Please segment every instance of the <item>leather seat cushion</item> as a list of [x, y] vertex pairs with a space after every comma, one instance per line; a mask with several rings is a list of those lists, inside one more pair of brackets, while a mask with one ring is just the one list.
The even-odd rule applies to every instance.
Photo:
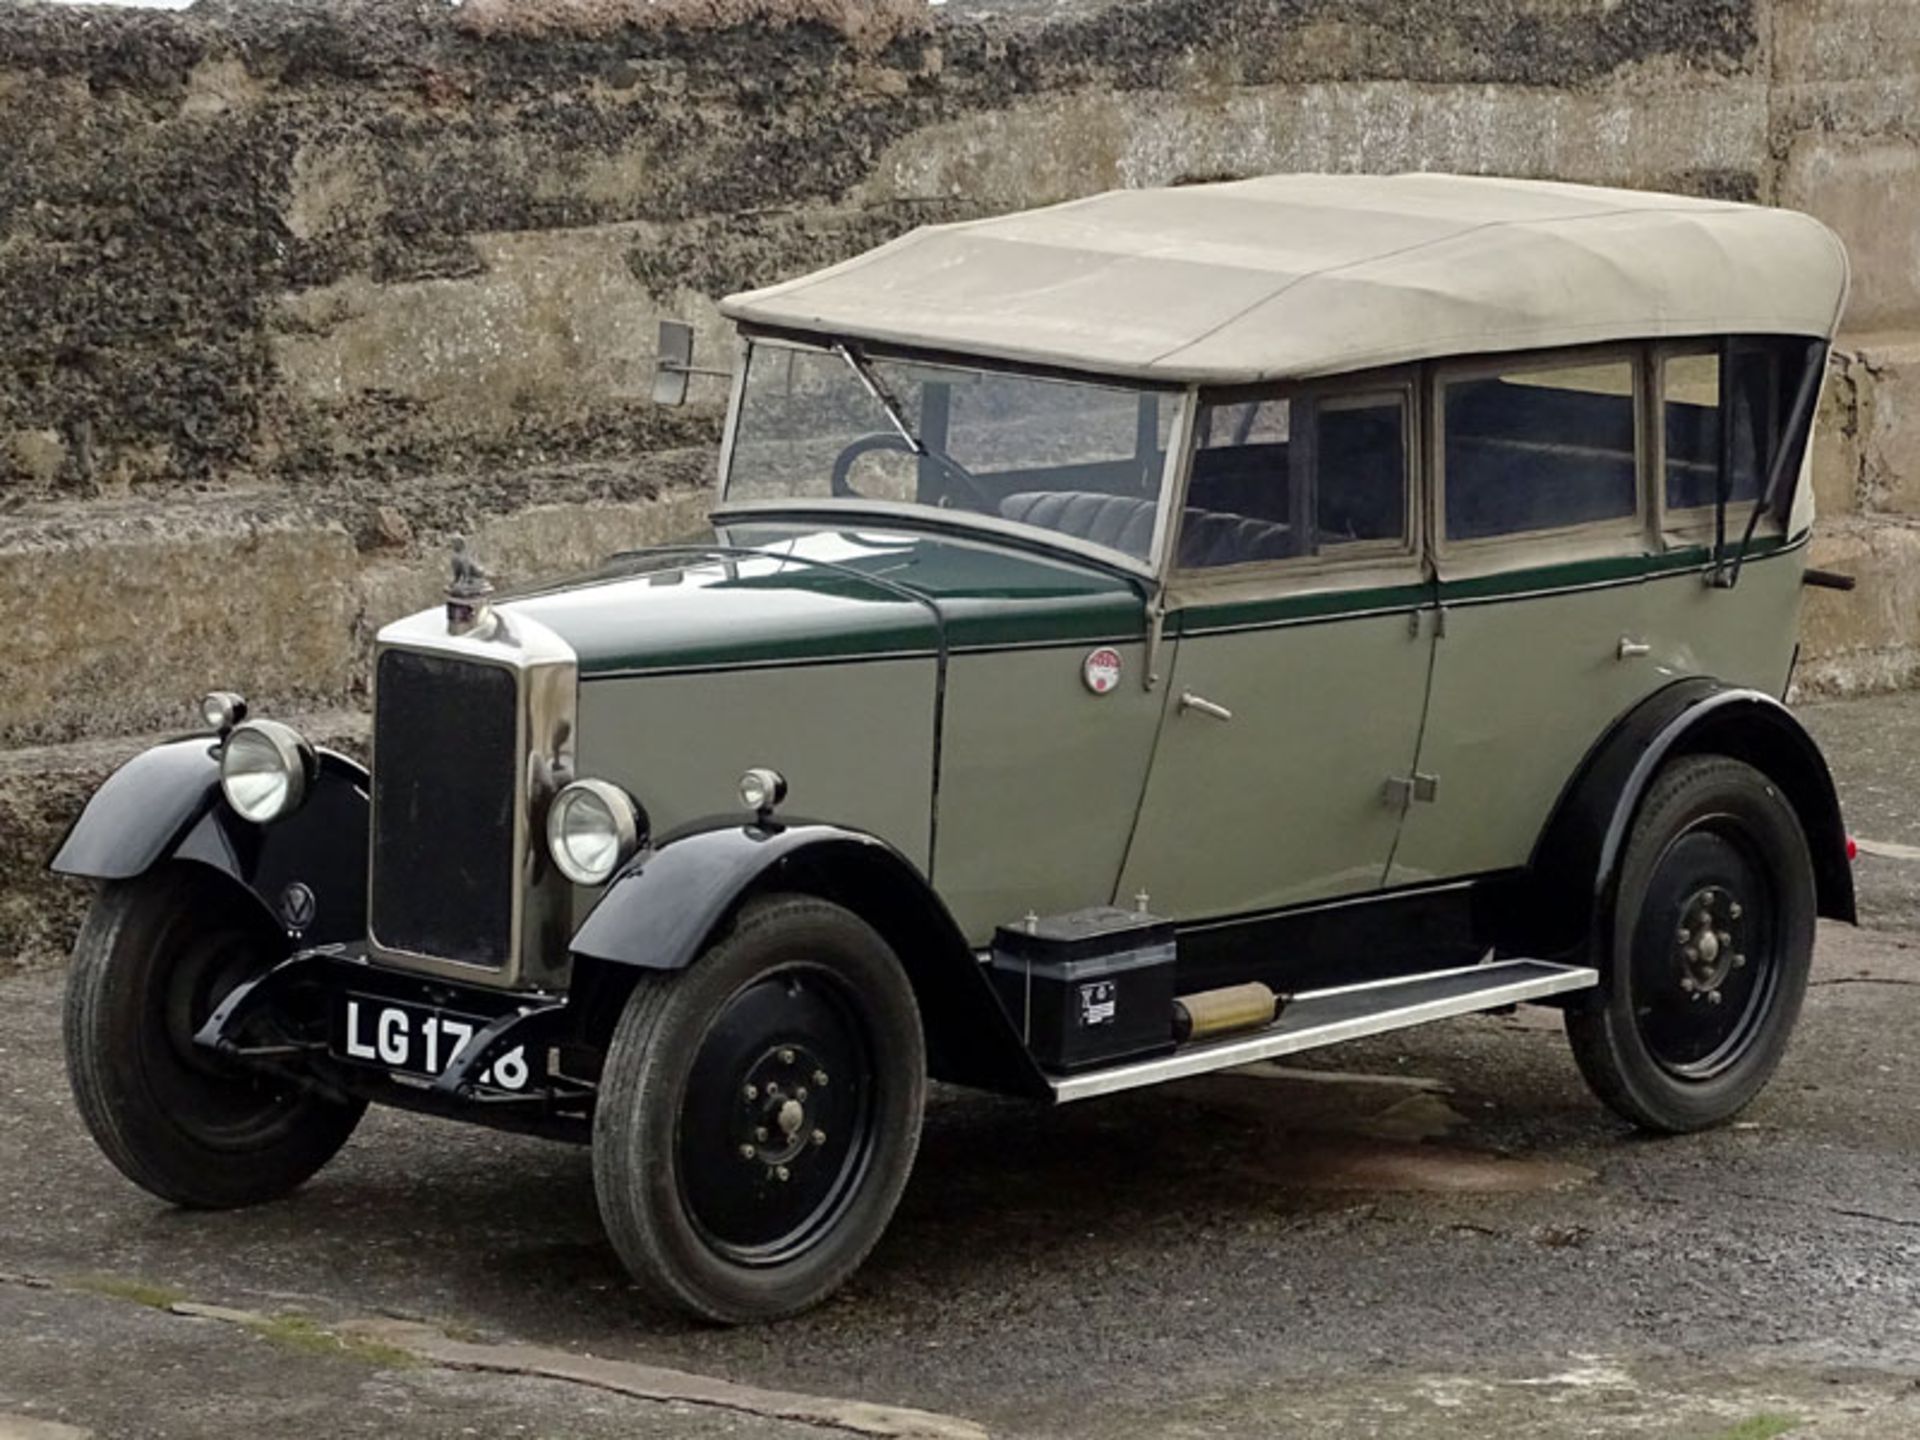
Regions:
[[[1000, 506], [1003, 518], [1045, 528], [1139, 556], [1146, 556], [1150, 545], [1156, 506], [1151, 500], [1086, 492], [1021, 492], [1005, 497]], [[1290, 527], [1284, 524], [1189, 507], [1183, 517], [1180, 568], [1194, 569], [1285, 558], [1292, 554]]]

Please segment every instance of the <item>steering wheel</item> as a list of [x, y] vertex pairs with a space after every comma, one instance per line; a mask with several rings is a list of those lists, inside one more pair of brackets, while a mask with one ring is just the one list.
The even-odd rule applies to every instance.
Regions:
[[865, 498], [851, 486], [849, 477], [852, 466], [861, 458], [870, 453], [885, 451], [912, 455], [916, 453], [908, 442], [894, 432], [882, 431], [867, 434], [856, 439], [843, 449], [833, 463], [830, 478], [830, 493], [836, 498]]
[[893, 452], [931, 461], [944, 477], [946, 496], [959, 498], [961, 493], [984, 513], [997, 513], [994, 505], [969, 472], [957, 462], [938, 451], [930, 450], [923, 456], [906, 440], [896, 432], [878, 431], [857, 438], [844, 448], [836, 458], [830, 471], [830, 494], [836, 498], [867, 498], [852, 487], [849, 477], [853, 465], [866, 454], [884, 451]]

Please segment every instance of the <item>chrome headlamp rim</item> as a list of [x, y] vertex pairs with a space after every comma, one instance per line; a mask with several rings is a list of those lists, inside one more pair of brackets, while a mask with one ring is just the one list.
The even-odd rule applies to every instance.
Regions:
[[[574, 884], [590, 888], [606, 884], [639, 850], [648, 831], [644, 809], [621, 787], [596, 778], [571, 781], [555, 795], [548, 810], [546, 826], [548, 853], [558, 871]], [[568, 829], [568, 822], [577, 814], [596, 815], [605, 826], [597, 854], [586, 860], [569, 845], [575, 834]]]
[[[278, 721], [246, 720], [227, 733], [220, 750], [220, 784], [225, 801], [242, 818], [257, 824], [270, 824], [297, 811], [305, 801], [316, 764], [314, 748], [298, 731]], [[249, 784], [264, 778], [267, 784]]]

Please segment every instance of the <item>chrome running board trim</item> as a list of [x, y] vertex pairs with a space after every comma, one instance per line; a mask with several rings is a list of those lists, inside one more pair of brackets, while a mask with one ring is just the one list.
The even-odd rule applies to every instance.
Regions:
[[1513, 959], [1462, 968], [1296, 994], [1275, 1022], [1261, 1030], [1189, 1047], [1169, 1054], [1049, 1080], [1056, 1103], [1066, 1103], [1242, 1065], [1421, 1024], [1595, 987], [1600, 979], [1595, 969], [1528, 959]]

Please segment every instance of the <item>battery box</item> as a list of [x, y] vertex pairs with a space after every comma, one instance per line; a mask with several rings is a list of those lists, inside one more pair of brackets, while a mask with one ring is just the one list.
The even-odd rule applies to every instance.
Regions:
[[1000, 927], [994, 936], [991, 963], [996, 990], [1042, 1068], [1067, 1072], [1172, 1050], [1176, 944], [1171, 920], [1103, 905]]

